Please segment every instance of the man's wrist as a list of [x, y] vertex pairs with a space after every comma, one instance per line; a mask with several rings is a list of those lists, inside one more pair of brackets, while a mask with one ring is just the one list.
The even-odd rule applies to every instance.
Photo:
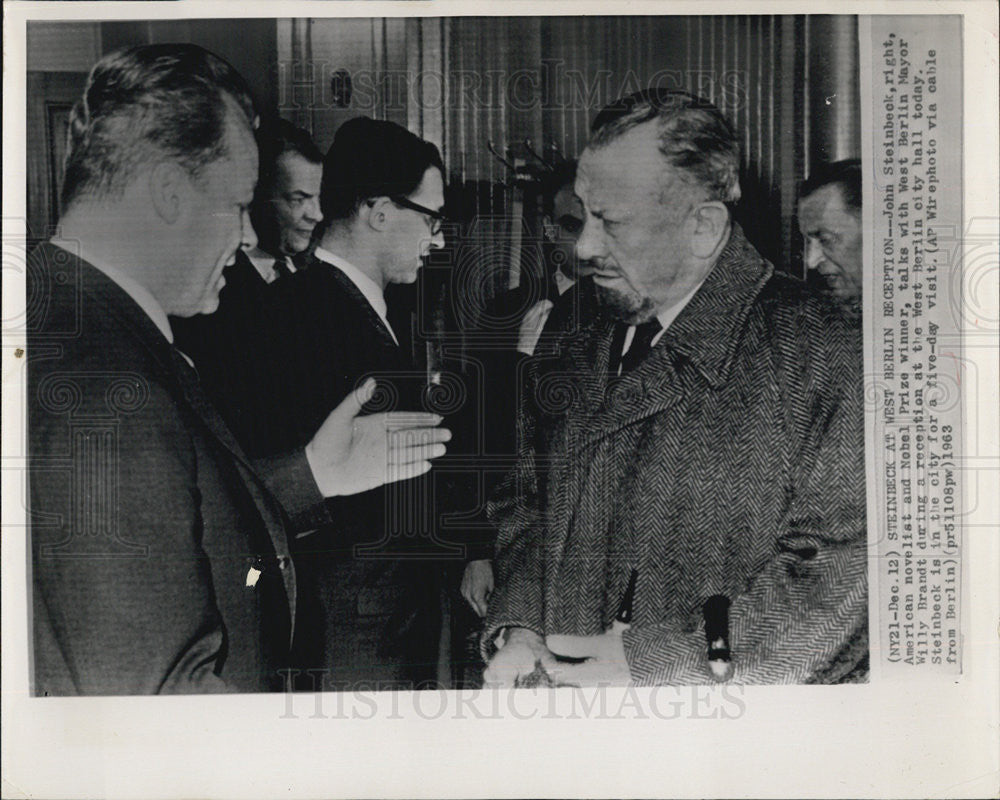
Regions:
[[303, 449], [306, 461], [308, 465], [310, 473], [317, 488], [321, 495], [325, 498], [336, 496], [340, 493], [336, 491], [336, 487], [326, 486], [321, 479], [322, 470], [318, 466], [316, 457], [313, 451], [311, 440]]
[[497, 640], [498, 642], [497, 646], [501, 647], [511, 643], [522, 643], [532, 645], [542, 644], [542, 639], [541, 635], [532, 629], [513, 626], [509, 626], [501, 629], [498, 633]]

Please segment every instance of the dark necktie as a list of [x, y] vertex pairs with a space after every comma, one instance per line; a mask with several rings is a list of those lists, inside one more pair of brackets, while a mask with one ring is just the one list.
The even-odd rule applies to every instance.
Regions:
[[291, 272], [284, 258], [276, 259], [276, 260], [273, 266], [273, 270], [275, 275], [275, 281], [288, 276], [292, 273]]
[[629, 348], [621, 357], [621, 367], [620, 372], [624, 375], [640, 365], [650, 352], [652, 341], [662, 329], [659, 319], [655, 317], [647, 322], [637, 326]]

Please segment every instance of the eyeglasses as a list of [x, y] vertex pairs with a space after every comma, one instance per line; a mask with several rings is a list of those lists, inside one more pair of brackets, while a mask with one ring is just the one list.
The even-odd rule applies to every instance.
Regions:
[[557, 225], [563, 229], [567, 234], [574, 235], [579, 234], [583, 227], [583, 221], [577, 217], [567, 214], [560, 217], [556, 221]]
[[397, 205], [418, 212], [426, 217], [431, 236], [436, 236], [442, 229], [443, 223], [448, 221], [448, 217], [444, 214], [414, 202], [403, 196], [390, 196], [390, 200]]

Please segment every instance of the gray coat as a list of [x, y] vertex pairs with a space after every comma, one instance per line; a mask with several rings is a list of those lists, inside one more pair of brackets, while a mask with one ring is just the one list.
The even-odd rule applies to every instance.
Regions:
[[[861, 331], [823, 301], [808, 294], [800, 282], [780, 274], [753, 249], [737, 226], [711, 274], [641, 365], [621, 378], [607, 378], [612, 322], [601, 317], [564, 341], [557, 359], [537, 365], [520, 418], [523, 446], [519, 461], [491, 505], [491, 517], [499, 530], [496, 558], [497, 581], [483, 638], [485, 656], [501, 626], [523, 626], [541, 633], [599, 634], [611, 625], [633, 568], [639, 570], [631, 629], [623, 637], [632, 678], [639, 684], [689, 684], [709, 681], [701, 604], [717, 593], [731, 598], [730, 631], [735, 683], [781, 683], [836, 679], [866, 653], [867, 573]], [[853, 642], [850, 658], [841, 654]]]

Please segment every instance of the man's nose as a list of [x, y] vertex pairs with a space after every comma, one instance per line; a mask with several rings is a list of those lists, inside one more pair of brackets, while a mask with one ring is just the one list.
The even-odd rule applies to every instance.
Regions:
[[806, 250], [806, 266], [810, 269], [816, 269], [822, 264], [825, 259], [825, 255], [820, 244], [812, 238], [807, 239]]
[[241, 247], [248, 249], [254, 248], [258, 244], [258, 239], [254, 229], [250, 218], [249, 211], [244, 210], [241, 216]]
[[599, 228], [599, 224], [591, 219], [587, 219], [584, 223], [575, 246], [577, 259], [582, 262], [586, 262], [604, 255], [604, 246], [603, 235]]
[[306, 201], [304, 218], [309, 222], [315, 224], [323, 220], [323, 216], [320, 207], [318, 197], [311, 197]]
[[432, 235], [430, 243], [431, 248], [436, 249], [442, 249], [445, 245], [445, 239], [443, 230], [439, 230]]

